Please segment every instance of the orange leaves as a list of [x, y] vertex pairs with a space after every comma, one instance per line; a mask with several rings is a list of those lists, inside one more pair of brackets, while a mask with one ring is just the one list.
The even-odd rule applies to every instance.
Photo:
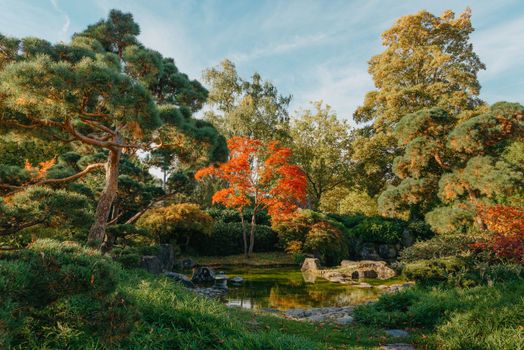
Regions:
[[304, 173], [298, 166], [288, 163], [292, 154], [290, 148], [280, 147], [276, 140], [264, 145], [261, 141], [242, 137], [234, 137], [227, 141], [230, 154], [230, 158], [226, 163], [201, 169], [196, 173], [195, 178], [200, 180], [208, 176], [214, 176], [227, 181], [229, 187], [215, 193], [213, 197], [213, 203], [221, 203], [227, 207], [241, 209], [249, 205], [266, 208], [274, 220], [290, 214], [296, 210], [297, 206], [305, 200], [306, 192], [306, 178]]
[[483, 206], [478, 206], [478, 211], [483, 221], [489, 230], [499, 234], [506, 235], [516, 233], [524, 233], [524, 208], [502, 205], [494, 205], [489, 207]]
[[54, 166], [56, 163], [56, 159], [54, 159], [54, 158], [47, 161], [41, 162], [39, 163], [39, 167], [33, 167], [29, 161], [26, 158], [24, 167], [27, 171], [31, 173], [31, 177], [32, 181], [42, 179], [50, 168]]

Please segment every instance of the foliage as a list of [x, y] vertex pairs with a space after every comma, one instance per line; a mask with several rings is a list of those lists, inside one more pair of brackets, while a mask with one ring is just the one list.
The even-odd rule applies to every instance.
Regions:
[[[236, 222], [242, 222], [240, 214], [237, 210], [225, 208], [221, 208], [220, 206], [215, 206], [206, 210], [207, 213], [217, 221], [220, 221], [225, 223]], [[255, 221], [257, 225], [264, 225], [269, 226], [271, 223], [270, 218], [267, 211], [262, 210], [256, 212], [256, 217]], [[243, 216], [244, 220], [249, 220], [253, 214], [253, 210], [248, 207], [243, 212]]]
[[34, 186], [5, 199], [0, 198], [0, 236], [6, 236], [37, 225], [55, 227], [68, 227], [84, 228], [91, 223], [92, 211], [90, 203], [86, 197], [80, 194], [64, 190], [54, 190], [50, 188]]
[[454, 115], [461, 111], [472, 110], [480, 104], [478, 97], [480, 87], [476, 74], [485, 67], [473, 50], [473, 46], [469, 42], [469, 35], [474, 31], [471, 22], [471, 13], [469, 9], [456, 17], [452, 11], [446, 11], [439, 17], [425, 11], [399, 18], [393, 26], [382, 34], [383, 43], [385, 50], [369, 60], [369, 71], [375, 83], [376, 89], [367, 93], [363, 103], [354, 113], [354, 119], [359, 123], [373, 123], [359, 131], [356, 135], [354, 145], [356, 164], [355, 171], [362, 183], [372, 195], [379, 193], [387, 183], [395, 183], [392, 168], [393, 159], [404, 148], [397, 146], [397, 138], [392, 133], [393, 128], [404, 115], [426, 108], [436, 107], [445, 110]]
[[300, 256], [304, 253], [316, 255], [324, 264], [335, 265], [348, 256], [348, 239], [346, 227], [338, 221], [323, 214], [309, 210], [300, 210], [297, 214], [286, 219], [273, 224], [273, 229], [277, 232], [280, 246], [284, 248], [289, 254]]
[[306, 174], [308, 183], [307, 192], [311, 209], [317, 210], [323, 198], [327, 197], [328, 192], [338, 186], [349, 182], [348, 170], [351, 164], [351, 138], [348, 124], [344, 121], [339, 120], [329, 105], [323, 106], [321, 101], [313, 103], [314, 110], [306, 110], [292, 120], [290, 127], [290, 135], [292, 139], [292, 148], [295, 161], [300, 165]]
[[213, 219], [204, 211], [199, 208], [196, 204], [188, 203], [174, 204], [163, 207], [155, 208], [148, 210], [139, 220], [137, 224], [138, 226], [147, 230], [154, 236], [157, 242], [164, 243], [176, 243], [186, 248], [188, 247], [191, 237], [198, 235], [210, 236], [213, 228]]
[[[223, 222], [219, 221], [214, 224], [213, 230], [210, 235], [206, 236], [200, 234], [194, 237], [190, 243], [191, 250], [201, 255], [218, 256], [223, 256], [237, 254], [243, 251], [242, 224], [239, 222]], [[257, 243], [254, 248], [254, 252], [265, 252], [274, 251], [277, 241], [277, 237], [274, 231], [269, 226], [263, 225], [254, 225], [254, 234], [257, 239]]]
[[0, 293], [0, 348], [41, 349], [45, 348], [94, 349], [165, 348], [188, 349], [202, 349], [216, 347], [226, 349], [250, 348], [255, 349], [326, 349], [320, 342], [270, 327], [262, 329], [247, 327], [241, 311], [231, 310], [216, 302], [195, 295], [169, 280], [138, 271], [123, 271], [119, 265], [95, 251], [70, 243], [60, 243], [47, 240], [36, 242], [27, 250], [0, 255]]
[[[108, 151], [106, 166], [106, 181], [101, 193], [89, 237], [91, 241], [102, 241], [109, 215], [118, 187], [119, 164], [123, 149], [148, 149], [154, 143], [168, 147], [173, 141], [172, 133], [179, 133], [198, 141], [211, 160], [224, 158], [224, 140], [209, 123], [191, 118], [191, 112], [199, 109], [207, 96], [207, 92], [197, 81], [190, 81], [186, 75], [178, 71], [172, 59], [164, 58], [157, 52], [146, 48], [138, 42], [139, 27], [131, 15], [113, 9], [107, 18], [74, 35], [70, 43], [53, 45], [43, 39], [25, 38], [21, 40], [6, 40], [10, 47], [15, 49], [2, 58], [8, 60], [9, 64], [3, 64], [0, 73], [0, 105], [2, 130], [34, 138], [57, 139], [71, 142], [87, 151], [93, 152], [93, 148]], [[42, 178], [37, 184], [61, 184], [78, 179], [93, 170], [102, 167], [104, 163], [93, 163], [68, 176], [50, 180]], [[19, 188], [22, 184], [2, 184], [4, 188]], [[173, 147], [173, 152], [184, 152]]]
[[388, 243], [397, 243], [401, 240], [404, 227], [400, 221], [385, 218], [377, 216], [373, 217], [366, 217], [356, 225], [350, 229], [351, 236], [359, 239], [365, 242]]
[[357, 322], [364, 324], [390, 328], [421, 327], [428, 329], [430, 334], [425, 333], [416, 339], [416, 343], [421, 347], [435, 349], [516, 349], [524, 346], [524, 339], [519, 328], [524, 318], [522, 293], [524, 292], [522, 280], [516, 279], [515, 281], [496, 284], [492, 287], [480, 286], [468, 289], [452, 288], [427, 288], [417, 287], [396, 293], [382, 295], [378, 302], [371, 305], [358, 307], [354, 313]]
[[479, 238], [472, 236], [455, 234], [457, 235], [438, 235], [428, 240], [419, 241], [407, 248], [403, 249], [400, 255], [400, 262], [405, 263], [415, 262], [418, 260], [427, 260], [456, 256], [467, 255], [474, 250], [470, 245], [476, 242]]
[[248, 206], [252, 208], [251, 229], [248, 249], [245, 229], [243, 233], [245, 253], [247, 255], [253, 252], [254, 242], [254, 229], [256, 218], [256, 213], [260, 210], [266, 210], [274, 222], [292, 214], [305, 199], [306, 187], [306, 178], [300, 167], [289, 163], [292, 153], [289, 148], [280, 147], [277, 141], [273, 141], [266, 144], [258, 140], [241, 137], [235, 137], [227, 141], [230, 154], [229, 161], [218, 166], [210, 166], [199, 170], [195, 175], [196, 180], [211, 176], [227, 181], [229, 187], [218, 191], [213, 196], [213, 203], [218, 203], [230, 208], [234, 208], [238, 210], [243, 221], [243, 210]]
[[334, 187], [334, 189], [327, 191], [321, 199], [319, 209], [324, 212], [345, 215], [353, 215], [360, 214], [368, 216], [374, 216], [379, 214], [377, 206], [377, 199], [371, 197], [364, 191], [355, 189], [351, 189], [341, 186]]
[[416, 281], [420, 283], [430, 283], [430, 284], [442, 282], [446, 282], [452, 279], [451, 276], [466, 268], [465, 262], [460, 257], [449, 256], [440, 258], [428, 260], [419, 260], [406, 264], [403, 269], [403, 274], [407, 279]]
[[250, 81], [239, 77], [235, 66], [230, 60], [225, 60], [218, 66], [206, 70], [203, 75], [204, 81], [210, 85], [208, 102], [210, 109], [205, 112], [205, 119], [211, 122], [220, 130], [221, 134], [229, 138], [238, 136], [257, 139], [267, 142], [276, 139], [282, 140], [287, 138], [287, 133], [289, 117], [287, 109], [291, 100], [291, 96], [283, 96], [279, 94], [277, 89], [270, 81], [264, 81], [258, 73], [254, 73]]

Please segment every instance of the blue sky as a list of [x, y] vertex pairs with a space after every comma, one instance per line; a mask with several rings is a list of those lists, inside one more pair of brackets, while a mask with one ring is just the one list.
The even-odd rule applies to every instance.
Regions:
[[241, 75], [245, 77], [256, 71], [276, 85], [282, 93], [294, 95], [292, 110], [308, 106], [308, 101], [321, 99], [332, 106], [341, 118], [349, 118], [373, 84], [367, 72], [367, 60], [381, 51], [380, 34], [394, 23], [396, 18], [425, 9], [438, 15], [448, 8], [458, 13], [468, 6], [473, 10], [473, 24], [476, 29], [471, 38], [475, 49], [488, 68], [478, 76], [482, 86], [481, 97], [490, 103], [502, 100], [524, 102], [524, 0], [474, 1], [401, 1], [396, 0], [368, 1], [338, 1], [334, 0], [314, 1], [197, 0], [191, 1], [146, 0], [0, 0], [0, 32], [12, 36], [39, 36], [53, 42], [66, 41], [74, 33], [105, 16], [112, 7], [133, 13], [142, 30], [141, 39], [145, 45], [175, 59], [180, 69], [194, 78], [200, 78], [202, 70], [228, 58], [235, 62]]

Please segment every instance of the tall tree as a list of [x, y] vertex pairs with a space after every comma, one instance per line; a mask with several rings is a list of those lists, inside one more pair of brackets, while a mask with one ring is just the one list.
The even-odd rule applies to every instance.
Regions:
[[238, 74], [235, 66], [230, 60], [225, 60], [218, 66], [206, 70], [203, 75], [204, 81], [210, 86], [208, 103], [210, 108], [205, 114], [206, 119], [212, 122], [220, 131], [226, 137], [242, 136], [261, 140], [265, 142], [275, 139], [284, 140], [287, 136], [287, 132], [289, 117], [287, 109], [291, 100], [291, 96], [281, 96], [276, 88], [270, 81], [264, 81], [258, 73], [254, 73], [250, 80], [243, 80]]
[[70, 44], [53, 45], [44, 40], [33, 38], [27, 38], [17, 42], [16, 57], [4, 54], [1, 58], [10, 60], [0, 72], [0, 124], [3, 129], [23, 131], [33, 136], [51, 135], [67, 142], [76, 142], [107, 151], [105, 187], [99, 197], [94, 223], [90, 230], [89, 241], [103, 241], [110, 211], [117, 192], [120, 159], [123, 153], [129, 154], [141, 149], [149, 149], [153, 143], [162, 144], [157, 138], [159, 128], [174, 129], [207, 143], [210, 157], [224, 157], [224, 141], [209, 123], [192, 119], [190, 113], [205, 101], [205, 89], [188, 81], [186, 76], [179, 73], [172, 67], [172, 60], [164, 59], [159, 53], [144, 47], [138, 42], [139, 26], [134, 21], [132, 16], [113, 9], [108, 18], [88, 27], [85, 31], [74, 35]]
[[[243, 137], [234, 137], [228, 140], [228, 146], [230, 153], [230, 160], [218, 166], [212, 166], [201, 169], [194, 175], [198, 180], [208, 176], [214, 176], [227, 181], [228, 187], [216, 192], [213, 197], [213, 202], [222, 204], [229, 208], [234, 208], [239, 211], [242, 222], [243, 231], [244, 251], [247, 258], [252, 254], [254, 246], [254, 232], [257, 213], [266, 208], [273, 221], [278, 220], [293, 213], [299, 204], [305, 200], [306, 188], [306, 178], [300, 167], [289, 163], [292, 153], [290, 149], [278, 146], [278, 141], [273, 141], [268, 143]], [[251, 226], [249, 244], [248, 248], [246, 229], [244, 218], [244, 210], [247, 206], [252, 208]]]
[[349, 183], [349, 170], [351, 166], [351, 138], [349, 126], [345, 121], [338, 120], [336, 115], [328, 104], [323, 106], [322, 101], [313, 103], [314, 110], [305, 110], [296, 118], [291, 121], [290, 132], [294, 159], [302, 168], [306, 175], [308, 183], [307, 189], [309, 204], [312, 209], [317, 209], [324, 194], [338, 186]]
[[379, 193], [387, 183], [394, 183], [396, 179], [392, 170], [392, 161], [402, 150], [393, 134], [393, 129], [404, 115], [415, 112], [423, 108], [439, 107], [454, 116], [462, 111], [476, 108], [482, 102], [477, 98], [480, 88], [476, 74], [485, 67], [473, 50], [469, 37], [473, 30], [471, 23], [471, 11], [467, 9], [457, 17], [452, 11], [446, 11], [439, 17], [425, 11], [412, 15], [402, 17], [388, 30], [382, 34], [382, 40], [385, 50], [369, 60], [369, 71], [374, 81], [376, 89], [367, 93], [363, 103], [354, 113], [355, 122], [368, 124], [357, 135], [354, 143], [356, 166], [356, 173], [360, 173], [363, 184], [367, 186], [371, 196]]

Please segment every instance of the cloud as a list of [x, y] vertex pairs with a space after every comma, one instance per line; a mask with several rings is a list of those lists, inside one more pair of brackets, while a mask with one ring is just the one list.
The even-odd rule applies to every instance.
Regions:
[[298, 49], [309, 47], [320, 44], [325, 43], [325, 39], [327, 39], [329, 35], [322, 33], [317, 34], [302, 36], [297, 35], [287, 42], [273, 43], [266, 46], [256, 47], [251, 51], [244, 53], [234, 53], [230, 55], [231, 59], [236, 63], [240, 63], [257, 59], [267, 56], [271, 56], [285, 54]]
[[58, 3], [58, 0], [50, 0], [51, 3], [54, 9], [61, 14], [64, 15], [64, 23], [61, 29], [61, 33], [62, 39], [66, 39], [67, 33], [69, 29], [71, 22], [70, 18], [66, 12], [61, 9]]

